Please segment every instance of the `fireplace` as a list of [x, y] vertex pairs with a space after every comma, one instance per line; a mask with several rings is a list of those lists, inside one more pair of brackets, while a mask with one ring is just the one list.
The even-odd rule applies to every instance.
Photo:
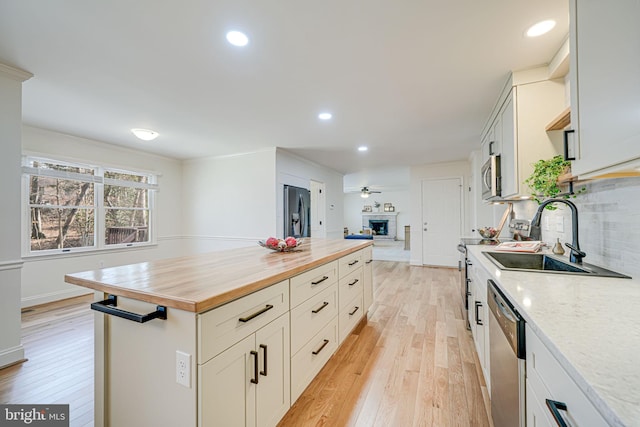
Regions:
[[369, 228], [371, 228], [375, 235], [383, 236], [387, 236], [388, 234], [388, 220], [369, 220]]
[[364, 212], [362, 215], [362, 228], [363, 230], [367, 229], [372, 230], [375, 240], [397, 240], [397, 216], [398, 212]]

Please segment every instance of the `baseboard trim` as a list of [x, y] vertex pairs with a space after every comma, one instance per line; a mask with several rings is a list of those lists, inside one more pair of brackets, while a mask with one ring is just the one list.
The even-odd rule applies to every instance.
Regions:
[[15, 346], [0, 352], [0, 369], [8, 367], [16, 364], [21, 363], [27, 360], [24, 356], [24, 347], [21, 345]]
[[22, 308], [35, 306], [52, 302], [84, 295], [91, 294], [94, 292], [90, 289], [78, 288], [79, 289], [64, 290], [43, 294], [27, 297], [21, 298], [21, 306]]

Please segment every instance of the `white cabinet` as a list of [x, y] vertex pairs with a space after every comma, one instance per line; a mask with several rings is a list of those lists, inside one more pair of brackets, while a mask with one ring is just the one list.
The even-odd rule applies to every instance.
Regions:
[[526, 342], [527, 426], [554, 426], [559, 425], [554, 419], [547, 401], [556, 402], [559, 408], [558, 415], [571, 425], [587, 427], [591, 426], [598, 427], [609, 425], [578, 386], [569, 376], [562, 366], [527, 323], [526, 328]]
[[632, 167], [624, 162], [640, 159], [640, 121], [638, 113], [638, 103], [640, 99], [640, 27], [637, 22], [640, 12], [640, 3], [636, 0], [618, 0], [613, 7], [611, 3], [588, 0], [571, 0], [571, 35], [571, 119], [577, 151], [577, 158], [572, 165], [573, 175], [587, 176]]
[[469, 300], [469, 322], [476, 349], [488, 389], [490, 392], [490, 375], [489, 326], [489, 311], [487, 301], [487, 282], [489, 278], [488, 274], [480, 265], [477, 259], [469, 254], [469, 260], [470, 264], [467, 264], [467, 270], [470, 281], [469, 284], [469, 290], [471, 293]]
[[488, 158], [489, 146], [493, 140], [493, 151], [501, 156], [501, 198], [509, 200], [530, 196], [530, 190], [524, 182], [533, 170], [533, 164], [539, 159], [549, 159], [562, 152], [562, 135], [554, 132], [547, 133], [544, 128], [565, 106], [564, 79], [549, 80], [547, 67], [513, 73], [508, 80], [482, 133], [482, 147], [483, 159]]
[[363, 288], [364, 295], [363, 296], [363, 309], [364, 313], [367, 313], [373, 301], [373, 266], [372, 247], [370, 246], [363, 250], [363, 259], [364, 263], [363, 270], [364, 281]]
[[255, 426], [260, 427], [275, 426], [288, 410], [290, 406], [290, 386], [289, 319], [285, 314], [229, 348], [199, 367], [198, 375], [199, 393], [199, 427], [217, 426]]

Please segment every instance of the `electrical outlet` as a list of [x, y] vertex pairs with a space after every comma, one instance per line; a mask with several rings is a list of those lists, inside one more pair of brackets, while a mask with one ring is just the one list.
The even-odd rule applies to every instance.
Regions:
[[176, 351], [176, 382], [184, 387], [191, 388], [191, 355], [180, 351]]

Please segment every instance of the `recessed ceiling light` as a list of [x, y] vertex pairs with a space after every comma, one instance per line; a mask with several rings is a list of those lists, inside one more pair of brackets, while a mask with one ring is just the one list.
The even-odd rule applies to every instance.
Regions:
[[320, 113], [318, 116], [319, 119], [324, 120], [330, 120], [332, 118], [332, 114], [327, 112], [323, 112], [325, 113]]
[[247, 45], [249, 41], [248, 37], [243, 33], [239, 31], [229, 31], [226, 35], [228, 42], [235, 46], [241, 47]]
[[359, 146], [358, 149], [358, 151], [362, 152], [366, 152], [368, 149], [368, 147], [366, 146]]
[[548, 32], [556, 26], [556, 22], [552, 20], [546, 20], [535, 24], [528, 29], [526, 33], [527, 37], [536, 37], [544, 34]]
[[159, 134], [156, 132], [152, 130], [144, 129], [131, 129], [131, 132], [138, 138], [145, 141], [150, 141], [156, 138]]

